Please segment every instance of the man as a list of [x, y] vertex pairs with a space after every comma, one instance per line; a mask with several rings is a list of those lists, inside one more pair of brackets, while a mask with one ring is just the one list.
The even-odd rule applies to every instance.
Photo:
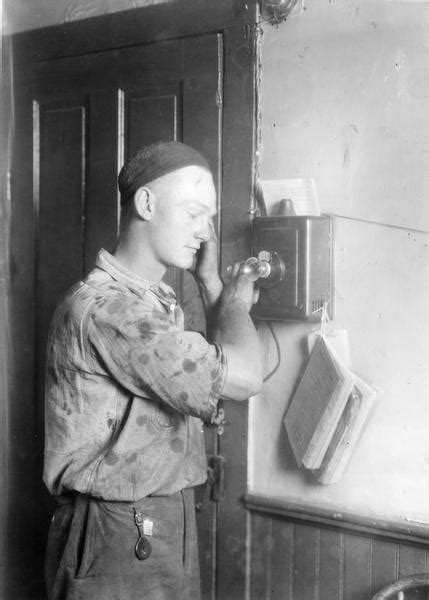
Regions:
[[[113, 255], [101, 250], [94, 269], [68, 293], [54, 314], [48, 345], [46, 389], [46, 436], [44, 481], [59, 503], [50, 528], [46, 561], [46, 575], [49, 600], [198, 599], [200, 595], [193, 495], [193, 488], [206, 480], [206, 458], [201, 422], [216, 423], [219, 397], [242, 400], [258, 392], [261, 385], [261, 364], [257, 336], [249, 314], [254, 298], [253, 283], [247, 280], [241, 265], [234, 265], [229, 283], [223, 287], [217, 268], [217, 243], [211, 220], [216, 211], [216, 199], [212, 176], [204, 158], [193, 149], [176, 141], [146, 146], [125, 164], [118, 178], [122, 206], [120, 235]], [[198, 333], [184, 331], [182, 313], [171, 288], [161, 281], [169, 265], [188, 270], [193, 265], [206, 312], [208, 340]]]

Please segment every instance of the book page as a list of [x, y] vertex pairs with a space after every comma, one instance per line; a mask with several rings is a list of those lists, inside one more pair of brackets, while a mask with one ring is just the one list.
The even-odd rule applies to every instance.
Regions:
[[371, 412], [376, 395], [376, 391], [356, 375], [356, 381], [334, 435], [325, 456], [320, 469], [314, 472], [319, 482], [325, 484], [331, 484], [337, 482], [343, 474], [360, 438]]
[[342, 473], [338, 471], [337, 467], [343, 454], [347, 450], [350, 443], [350, 433], [355, 425], [362, 399], [362, 395], [356, 387], [354, 387], [348, 398], [347, 402], [330, 443], [321, 465], [319, 469], [312, 471], [320, 483], [327, 484], [333, 483], [341, 477]]

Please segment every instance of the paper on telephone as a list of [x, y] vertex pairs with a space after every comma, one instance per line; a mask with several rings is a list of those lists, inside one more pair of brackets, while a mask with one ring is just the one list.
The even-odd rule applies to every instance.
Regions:
[[292, 215], [301, 216], [305, 215], [316, 216], [320, 216], [320, 211], [315, 183], [313, 179], [303, 178], [296, 178], [292, 179], [266, 180], [260, 180], [259, 184], [262, 192], [268, 215], [281, 214], [281, 208], [287, 200], [291, 202], [293, 209]]

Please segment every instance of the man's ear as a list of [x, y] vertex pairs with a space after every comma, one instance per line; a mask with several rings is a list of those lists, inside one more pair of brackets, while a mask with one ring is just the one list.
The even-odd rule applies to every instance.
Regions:
[[153, 213], [154, 201], [154, 197], [153, 193], [149, 189], [145, 187], [141, 187], [135, 192], [134, 199], [135, 207], [138, 214], [142, 220], [147, 221], [151, 219]]

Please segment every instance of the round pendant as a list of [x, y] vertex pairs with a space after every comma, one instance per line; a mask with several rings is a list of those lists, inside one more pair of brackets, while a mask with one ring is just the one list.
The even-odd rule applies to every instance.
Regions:
[[152, 550], [151, 545], [149, 541], [146, 537], [139, 537], [135, 547], [135, 553], [137, 557], [139, 560], [143, 560], [147, 559], [150, 555]]

